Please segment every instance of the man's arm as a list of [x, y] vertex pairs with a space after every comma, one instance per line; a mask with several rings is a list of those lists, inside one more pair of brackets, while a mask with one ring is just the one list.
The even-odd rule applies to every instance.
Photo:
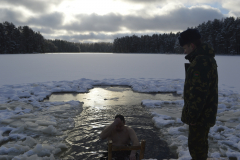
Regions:
[[[131, 128], [129, 128], [129, 135], [132, 142], [133, 147], [134, 146], [136, 146], [140, 145], [137, 137], [135, 131]], [[136, 154], [136, 150], [132, 150], [130, 156], [130, 160], [132, 156], [133, 157], [134, 155], [134, 158]]]
[[106, 139], [106, 138], [111, 136], [111, 133], [114, 126], [113, 127], [113, 122], [112, 124], [108, 126], [101, 132], [100, 137], [102, 139]]
[[111, 136], [112, 131], [119, 122], [120, 124], [121, 120], [118, 118], [116, 118], [112, 124], [108, 126], [101, 132], [100, 137], [101, 139], [105, 139]]
[[209, 90], [211, 75], [211, 64], [206, 60], [208, 59], [199, 56], [192, 62], [191, 67], [190, 73], [191, 81], [190, 93], [189, 102], [189, 109], [188, 113], [189, 123], [192, 125], [196, 124], [197, 119], [198, 119], [201, 114], [206, 101]]

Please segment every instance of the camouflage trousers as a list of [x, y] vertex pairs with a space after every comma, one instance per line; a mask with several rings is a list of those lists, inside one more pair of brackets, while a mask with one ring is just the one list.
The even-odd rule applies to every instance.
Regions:
[[210, 128], [210, 127], [201, 126], [197, 125], [189, 125], [189, 129], [188, 144], [190, 154], [193, 160], [206, 160], [208, 155], [208, 135]]

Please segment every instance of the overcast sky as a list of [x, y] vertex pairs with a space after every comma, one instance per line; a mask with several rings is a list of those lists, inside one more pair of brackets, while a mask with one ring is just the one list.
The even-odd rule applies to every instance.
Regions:
[[16, 25], [16, 27], [26, 25], [30, 27], [35, 31], [39, 31], [47, 39], [61, 39], [74, 42], [112, 42], [114, 38], [134, 34], [138, 35], [166, 33], [182, 31], [187, 29], [187, 27], [193, 27], [209, 20], [220, 19], [231, 16], [240, 17], [240, 0], [157, 0], [0, 0], [0, 18], [1, 22], [8, 21]]

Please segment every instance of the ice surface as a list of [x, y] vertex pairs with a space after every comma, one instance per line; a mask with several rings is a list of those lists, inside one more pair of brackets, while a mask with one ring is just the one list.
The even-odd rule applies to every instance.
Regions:
[[[54, 92], [86, 92], [95, 86], [102, 85], [111, 85], [130, 86], [135, 92], [175, 92], [183, 95], [184, 75], [184, 55], [109, 55], [93, 55], [89, 54], [75, 55], [0, 55], [0, 73], [1, 77], [0, 86], [0, 159], [12, 159], [16, 160], [23, 159], [55, 159], [57, 153], [68, 146], [64, 142], [65, 137], [64, 131], [74, 127], [74, 117], [82, 111], [82, 105], [79, 101], [61, 102], [44, 102], [42, 101]], [[240, 87], [240, 76], [231, 72], [232, 68], [239, 68], [239, 56], [217, 56], [219, 79], [219, 100], [217, 122], [215, 126], [211, 128], [209, 135], [210, 146], [209, 151], [209, 157], [217, 158], [222, 157], [234, 157], [240, 160], [240, 128], [239, 121], [240, 103], [239, 99]], [[141, 103], [152, 112], [153, 122], [160, 130], [164, 139], [168, 142], [171, 149], [177, 152], [179, 159], [191, 159], [188, 151], [187, 142], [188, 127], [181, 122], [180, 117], [183, 104], [183, 99], [176, 101], [159, 101], [145, 100]]]
[[[53, 156], [60, 152], [62, 148], [67, 148], [66, 144], [63, 144], [64, 138], [63, 131], [74, 127], [74, 122], [73, 118], [77, 115], [82, 111], [82, 103], [73, 101], [68, 102], [64, 103], [64, 102], [47, 103], [39, 102], [41, 107], [31, 105], [28, 100], [22, 100], [22, 102], [17, 101], [13, 101], [8, 103], [0, 104], [1, 108], [0, 113], [1, 117], [0, 126], [0, 144], [2, 144], [0, 148], [0, 152], [1, 158], [12, 159], [35, 159], [33, 158], [55, 159]], [[26, 109], [29, 109], [26, 113]]]
[[[29, 157], [36, 155], [39, 157], [46, 157], [50, 158], [62, 150], [56, 146], [64, 141], [63, 131], [74, 127], [74, 116], [82, 110], [80, 103], [76, 101], [64, 102], [43, 102], [42, 100], [47, 97], [53, 92], [58, 91], [67, 92], [71, 91], [76, 92], [86, 92], [95, 86], [104, 85], [123, 85], [131, 86], [134, 91], [141, 92], [176, 92], [183, 89], [183, 80], [179, 79], [160, 79], [156, 80], [152, 79], [111, 79], [99, 80], [82, 79], [71, 81], [49, 82], [33, 84], [14, 85], [2, 86], [1, 91], [8, 94], [1, 94], [0, 117], [1, 122], [0, 135], [0, 142], [4, 143], [1, 147], [1, 153], [6, 156], [11, 156], [11, 153], [18, 153], [18, 157], [23, 159], [25, 155]], [[220, 92], [219, 97], [219, 110], [217, 118], [218, 122], [210, 131], [209, 137], [212, 138], [214, 149], [209, 152], [209, 156], [216, 158], [220, 156], [233, 156], [238, 157], [237, 153], [240, 149], [239, 144], [239, 116], [240, 110], [235, 107], [239, 105], [238, 96], [230, 91], [224, 93]], [[143, 100], [142, 104], [152, 112], [153, 122], [163, 133], [170, 147], [178, 153], [179, 159], [190, 159], [187, 146], [187, 136], [188, 128], [180, 121], [181, 111], [183, 104], [183, 99], [174, 101], [169, 101]], [[26, 145], [25, 150], [17, 150], [18, 146], [11, 146], [11, 139], [21, 143], [28, 137], [33, 138], [36, 143], [30, 143]], [[54, 135], [56, 136], [54, 144], [49, 143]], [[22, 97], [22, 92], [31, 96]], [[46, 147], [43, 142], [48, 142]], [[216, 145], [220, 146], [216, 149]], [[164, 91], [162, 86], [164, 84]]]
[[[239, 94], [232, 94], [231, 90], [228, 94], [227, 94], [225, 90], [223, 94], [219, 93], [219, 101], [217, 118], [217, 122], [215, 126], [210, 129], [209, 138], [210, 147], [209, 148], [209, 157], [215, 158], [224, 157], [234, 157], [240, 159], [239, 155], [240, 149], [240, 113], [240, 109], [236, 108], [239, 104]], [[188, 127], [180, 121], [182, 106], [183, 108], [183, 100], [168, 102], [170, 101], [143, 100], [142, 104], [152, 112], [153, 117], [153, 121], [156, 127], [158, 127], [165, 137], [163, 137], [169, 144], [171, 149], [177, 152], [179, 159], [192, 159], [188, 152], [187, 141]]]

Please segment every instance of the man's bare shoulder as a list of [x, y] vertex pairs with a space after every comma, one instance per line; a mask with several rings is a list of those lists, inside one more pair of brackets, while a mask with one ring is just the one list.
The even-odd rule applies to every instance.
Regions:
[[131, 127], [127, 126], [125, 126], [127, 131], [129, 132], [133, 132], [134, 131]]
[[130, 128], [132, 127], [127, 127], [127, 131], [130, 138], [134, 145], [139, 145], [138, 139], [136, 134], [134, 130], [135, 129]]

